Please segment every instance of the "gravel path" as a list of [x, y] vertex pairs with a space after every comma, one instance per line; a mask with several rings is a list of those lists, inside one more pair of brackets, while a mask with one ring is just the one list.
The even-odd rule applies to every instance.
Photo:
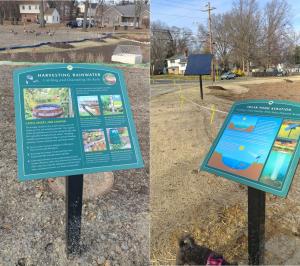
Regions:
[[56, 195], [49, 189], [47, 181], [32, 181], [20, 183], [17, 179], [14, 114], [13, 100], [12, 73], [14, 66], [0, 66], [0, 176], [1, 180], [0, 195], [0, 265], [73, 265], [148, 265], [149, 257], [149, 217], [148, 213], [149, 189], [149, 116], [148, 100], [149, 94], [148, 70], [136, 69], [124, 69], [133, 111], [144, 160], [146, 164], [145, 169], [115, 172], [115, 184], [111, 192], [103, 197], [83, 202], [82, 243], [84, 250], [80, 257], [67, 258], [65, 254], [65, 204], [64, 199]]

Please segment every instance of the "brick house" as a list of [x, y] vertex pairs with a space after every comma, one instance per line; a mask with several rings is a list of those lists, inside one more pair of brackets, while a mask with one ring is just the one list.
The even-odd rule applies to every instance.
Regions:
[[22, 22], [34, 22], [38, 21], [39, 16], [40, 12], [40, 7], [39, 3], [35, 1], [36, 2], [24, 2], [19, 4], [19, 8]]
[[[109, 7], [103, 12], [103, 26], [107, 27], [120, 26], [134, 27], [135, 15], [135, 5], [133, 4], [128, 4], [126, 5], [117, 5]], [[141, 12], [140, 11], [140, 16], [137, 18], [139, 22], [139, 26], [143, 24], [143, 21], [147, 20], [148, 21], [150, 16], [150, 12], [149, 5], [143, 5]]]

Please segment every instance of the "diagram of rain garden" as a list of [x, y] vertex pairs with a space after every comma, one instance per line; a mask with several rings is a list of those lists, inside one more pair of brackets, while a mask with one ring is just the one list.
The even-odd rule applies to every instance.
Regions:
[[[72, 104], [71, 90], [68, 88], [37, 88], [33, 89], [24, 89], [25, 120], [45, 119], [66, 118], [70, 118], [74, 117], [73, 105]], [[130, 149], [131, 147], [130, 139], [128, 129], [127, 127], [117, 127], [119, 128], [93, 129], [83, 130], [82, 135], [84, 150], [86, 152], [92, 152], [107, 151], [107, 142], [108, 140], [110, 150]], [[124, 114], [123, 104], [122, 102], [121, 95], [102, 95], [98, 97], [98, 95], [92, 96], [77, 96], [79, 116], [82, 117], [92, 117], [122, 115]], [[105, 136], [105, 130], [106, 134], [107, 138]]]
[[280, 118], [272, 117], [255, 116], [234, 114], [231, 118], [217, 144], [215, 149], [211, 155], [208, 164], [211, 167], [262, 183], [276, 189], [281, 189], [283, 183], [294, 154], [297, 147], [300, 134], [300, 121], [284, 120]]

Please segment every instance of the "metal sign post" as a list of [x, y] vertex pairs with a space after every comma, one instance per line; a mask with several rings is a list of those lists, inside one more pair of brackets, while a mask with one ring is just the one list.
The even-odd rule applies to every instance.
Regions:
[[212, 54], [193, 54], [188, 57], [188, 60], [187, 65], [184, 76], [199, 76], [200, 90], [200, 95], [202, 100], [204, 99], [203, 86], [202, 79], [202, 75], [210, 75], [211, 71], [211, 67], [212, 59], [213, 58]]
[[249, 261], [249, 265], [263, 265], [264, 263], [265, 236], [265, 192], [258, 190], [254, 188], [248, 187], [248, 247]]
[[202, 75], [199, 75], [200, 89], [200, 94], [202, 101], [203, 99], [203, 88], [202, 79]]
[[66, 176], [66, 240], [67, 254], [80, 254], [80, 243], [81, 223], [82, 205], [83, 183], [83, 174], [80, 175]]

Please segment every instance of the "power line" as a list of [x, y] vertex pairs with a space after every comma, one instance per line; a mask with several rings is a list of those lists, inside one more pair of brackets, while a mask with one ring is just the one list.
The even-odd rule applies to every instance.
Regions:
[[157, 12], [154, 13], [156, 14], [168, 16], [182, 17], [187, 18], [199, 19], [199, 17], [194, 17], [186, 15], [187, 16], [183, 15], [172, 14]]
[[169, 6], [176, 7], [182, 9], [184, 9], [190, 11], [195, 11], [195, 9], [194, 5], [187, 5], [185, 2], [184, 6], [182, 3], [177, 5], [177, 4], [172, 3], [174, 2], [169, 3], [165, 3], [159, 2], [161, 3], [156, 3], [155, 5], [151, 5], [153, 6], [157, 5], [166, 7], [166, 5], [171, 5]]

